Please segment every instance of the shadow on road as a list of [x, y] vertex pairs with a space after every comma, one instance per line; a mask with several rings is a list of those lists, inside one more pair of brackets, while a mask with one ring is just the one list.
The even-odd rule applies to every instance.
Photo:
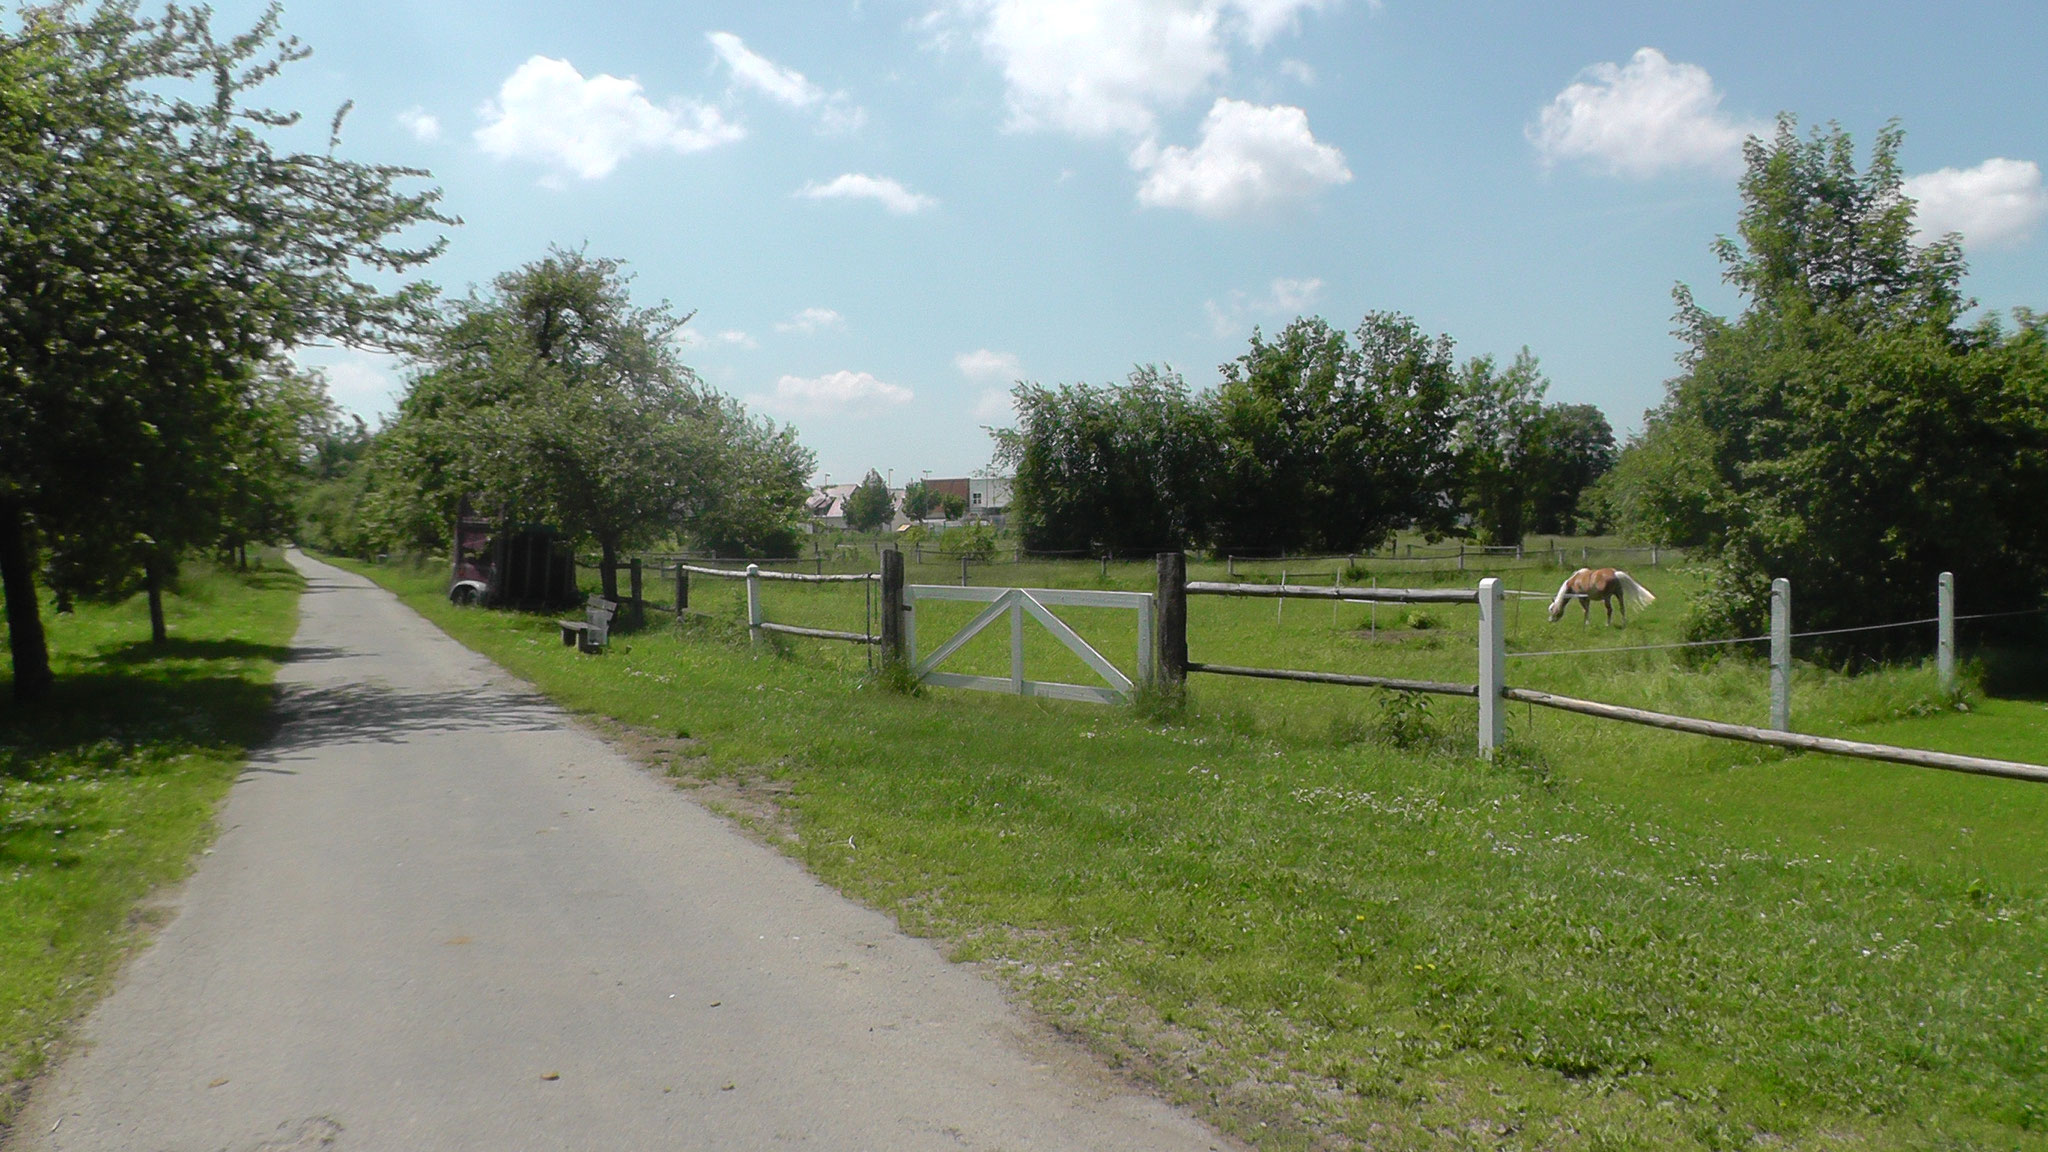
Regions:
[[264, 765], [317, 747], [364, 743], [400, 743], [419, 733], [495, 729], [503, 731], [539, 731], [559, 726], [562, 715], [541, 696], [487, 689], [427, 692], [401, 690], [376, 685], [350, 684], [333, 686], [290, 686], [281, 694], [276, 714], [281, 722], [273, 738], [252, 756], [251, 765]]

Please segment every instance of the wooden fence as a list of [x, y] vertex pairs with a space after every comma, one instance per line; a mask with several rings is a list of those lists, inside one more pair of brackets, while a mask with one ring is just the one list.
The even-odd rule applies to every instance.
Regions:
[[[1175, 688], [1191, 673], [1470, 697], [1478, 701], [1478, 754], [1492, 759], [1505, 739], [1505, 703], [1511, 701], [1668, 730], [1798, 750], [1990, 776], [2048, 782], [2048, 766], [1795, 733], [1790, 730], [1789, 693], [1792, 631], [1790, 586], [1782, 578], [1772, 585], [1771, 724], [1766, 728], [1687, 717], [1575, 698], [1506, 684], [1505, 592], [1498, 577], [1484, 578], [1472, 589], [1276, 585], [1187, 580], [1184, 553], [1157, 555], [1157, 587], [1141, 625], [1140, 677]], [[1189, 596], [1475, 605], [1479, 615], [1476, 683], [1446, 682], [1346, 673], [1241, 666], [1193, 660], [1186, 645]], [[746, 581], [749, 631], [757, 640], [768, 632], [877, 646], [885, 657], [908, 665], [914, 658], [915, 632], [909, 625], [914, 596], [905, 578], [902, 552], [883, 550], [878, 573], [826, 575], [766, 570], [753, 563], [741, 571], [678, 562], [673, 566], [678, 614], [688, 607], [690, 574]], [[759, 588], [763, 580], [815, 583], [874, 582], [878, 584], [878, 634], [801, 627], [765, 620]], [[1937, 667], [1943, 691], [1954, 690], [1954, 579], [1944, 572], [1938, 584], [1938, 616], [1901, 625], [1937, 624]], [[931, 676], [935, 682], [1023, 691], [1022, 659], [1015, 655], [1010, 678]], [[1044, 694], [1105, 701], [1126, 698], [1130, 686], [1117, 675], [1108, 691], [1060, 686]], [[631, 602], [641, 604], [642, 571], [638, 559], [630, 565]], [[1030, 605], [1008, 605], [1016, 629]], [[1075, 603], [1091, 602], [1085, 593], [1048, 593]], [[992, 604], [1007, 589], [983, 589]], [[948, 651], [924, 662], [934, 666]], [[950, 589], [928, 585], [928, 594]]]
[[[1166, 553], [1158, 556], [1158, 675], [1169, 684], [1181, 684], [1190, 672], [1476, 697], [1479, 705], [1478, 750], [1483, 757], [1492, 758], [1504, 739], [1503, 701], [1511, 700], [1590, 716], [1713, 737], [1923, 767], [2048, 783], [2048, 766], [1800, 734], [1789, 731], [1790, 589], [1786, 580], [1774, 581], [1772, 601], [1772, 728], [1766, 729], [1624, 707], [1507, 685], [1504, 676], [1506, 658], [1502, 587], [1497, 577], [1480, 580], [1477, 590], [1281, 586], [1187, 581], [1184, 554]], [[1296, 670], [1252, 668], [1192, 661], [1186, 641], [1187, 597], [1193, 595], [1477, 604], [1480, 616], [1476, 685]], [[1954, 580], [1944, 572], [1938, 584], [1938, 617], [1909, 624], [1938, 624], [1937, 663], [1944, 691], [1954, 689]]]

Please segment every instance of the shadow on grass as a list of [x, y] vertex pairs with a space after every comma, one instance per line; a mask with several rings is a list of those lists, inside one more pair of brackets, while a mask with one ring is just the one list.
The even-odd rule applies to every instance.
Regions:
[[63, 674], [48, 698], [25, 706], [11, 701], [11, 682], [0, 686], [0, 774], [26, 780], [49, 774], [133, 772], [168, 755], [197, 750], [237, 755], [264, 742], [274, 730], [271, 687], [230, 671], [190, 665], [108, 665], [103, 669]]
[[1983, 663], [1983, 690], [1993, 697], [2040, 702], [2048, 700], [2048, 652], [2038, 648], [2001, 647], [1982, 648], [1974, 655]]
[[186, 639], [173, 637], [160, 644], [147, 640], [133, 641], [105, 651], [100, 662], [112, 665], [143, 665], [169, 660], [203, 660], [255, 659], [282, 663], [296, 657], [296, 651], [288, 646], [258, 643], [237, 639]]

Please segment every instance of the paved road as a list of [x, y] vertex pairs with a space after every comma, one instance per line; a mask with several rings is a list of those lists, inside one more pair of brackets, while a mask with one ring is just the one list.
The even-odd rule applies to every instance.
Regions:
[[179, 896], [177, 914], [84, 1027], [84, 1044], [39, 1090], [16, 1130], [15, 1149], [144, 1152], [339, 1150], [936, 1149], [1212, 1149], [1231, 1145], [1178, 1111], [1128, 1090], [1012, 1012], [990, 985], [831, 891], [616, 754], [520, 683], [447, 638], [364, 579], [294, 556], [310, 580], [293, 659], [280, 674], [288, 723], [233, 788], [217, 845]]

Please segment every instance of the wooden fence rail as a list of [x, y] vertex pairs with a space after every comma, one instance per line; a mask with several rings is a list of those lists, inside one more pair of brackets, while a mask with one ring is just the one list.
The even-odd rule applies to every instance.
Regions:
[[1260, 598], [1288, 598], [1415, 603], [1450, 603], [1477, 604], [1480, 593], [1469, 589], [1364, 588], [1349, 586], [1329, 587], [1291, 584], [1279, 585], [1192, 581], [1184, 584], [1186, 594]]
[[1760, 744], [1952, 771], [2042, 782], [2048, 782], [2048, 766], [1913, 749], [1678, 716], [1568, 697], [1531, 689], [1506, 688], [1505, 698], [1560, 710], [1665, 729]]

